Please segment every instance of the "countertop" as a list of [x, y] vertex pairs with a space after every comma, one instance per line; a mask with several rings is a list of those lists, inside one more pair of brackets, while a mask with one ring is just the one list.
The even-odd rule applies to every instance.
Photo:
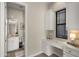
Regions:
[[49, 44], [49, 45], [57, 47], [61, 49], [63, 49], [64, 46], [68, 47], [72, 49], [74, 49], [78, 51], [79, 51], [79, 48], [73, 46], [69, 44], [67, 44], [67, 40], [65, 39], [56, 38], [54, 39], [49, 40], [49, 39], [45, 41]]

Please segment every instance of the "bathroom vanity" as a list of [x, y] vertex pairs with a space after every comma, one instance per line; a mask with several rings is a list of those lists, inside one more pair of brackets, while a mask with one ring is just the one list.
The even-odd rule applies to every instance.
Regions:
[[71, 45], [67, 44], [67, 40], [60, 39], [58, 38], [54, 38], [56, 39], [48, 40], [43, 40], [43, 48], [44, 46], [43, 51], [44, 53], [49, 56], [53, 54], [55, 54], [59, 56], [60, 57], [79, 57], [79, 48], [75, 47]]

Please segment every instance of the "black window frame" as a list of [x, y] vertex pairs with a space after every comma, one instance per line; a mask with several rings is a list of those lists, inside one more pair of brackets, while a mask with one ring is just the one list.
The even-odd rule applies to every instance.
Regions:
[[[67, 33], [66, 28], [66, 8], [56, 11], [56, 34], [57, 39], [58, 38], [67, 39]], [[57, 24], [57, 16], [58, 12], [64, 11], [62, 10], [65, 10], [65, 21], [64, 19], [65, 22], [63, 23]], [[57, 31], [58, 30], [57, 27], [60, 25], [64, 25], [65, 29], [64, 27], [65, 30], [64, 30], [66, 33], [66, 35], [65, 35], [61, 37], [57, 35], [58, 32]]]

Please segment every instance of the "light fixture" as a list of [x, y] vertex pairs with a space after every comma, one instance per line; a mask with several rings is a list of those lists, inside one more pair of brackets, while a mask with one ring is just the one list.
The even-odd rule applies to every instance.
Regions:
[[71, 40], [75, 40], [76, 38], [76, 34], [74, 33], [70, 33], [70, 38]]
[[75, 45], [79, 45], [79, 30], [71, 30], [69, 33], [69, 39], [71, 43]]

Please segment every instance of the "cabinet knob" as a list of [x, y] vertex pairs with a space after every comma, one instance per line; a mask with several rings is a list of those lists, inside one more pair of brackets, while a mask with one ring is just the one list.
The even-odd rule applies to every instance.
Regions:
[[70, 50], [69, 52], [71, 52]]

